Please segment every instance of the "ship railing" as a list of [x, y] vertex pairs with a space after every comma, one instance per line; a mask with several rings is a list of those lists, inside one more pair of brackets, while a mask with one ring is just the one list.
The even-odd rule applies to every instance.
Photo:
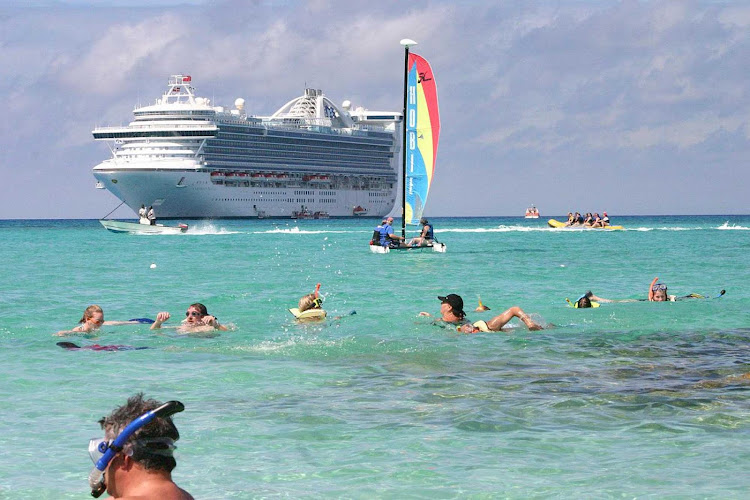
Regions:
[[132, 131], [155, 130], [171, 131], [174, 130], [196, 130], [215, 131], [218, 127], [214, 124], [173, 124], [145, 125], [140, 124], [136, 125], [110, 126], [101, 127], [97, 127], [93, 130], [96, 132]]
[[269, 128], [284, 130], [297, 131], [301, 129], [308, 130], [312, 130], [323, 133], [328, 133], [334, 135], [365, 135], [368, 131], [381, 132], [386, 132], [385, 127], [374, 125], [365, 125], [357, 124], [351, 128], [334, 128], [330, 119], [300, 119], [299, 123], [294, 124], [277, 120], [264, 119], [262, 123]]

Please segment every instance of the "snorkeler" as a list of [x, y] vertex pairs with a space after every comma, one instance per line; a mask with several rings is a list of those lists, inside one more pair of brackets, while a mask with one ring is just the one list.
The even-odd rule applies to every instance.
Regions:
[[164, 404], [152, 399], [145, 399], [141, 393], [127, 399], [127, 403], [99, 421], [105, 438], [92, 438], [89, 443], [89, 454], [95, 466], [89, 475], [91, 494], [95, 499], [106, 492], [114, 498], [155, 498], [167, 500], [193, 500], [192, 496], [173, 482], [171, 472], [177, 465], [173, 456], [174, 444], [179, 438], [179, 433], [171, 418], [173, 414], [183, 411], [185, 406], [178, 401], [170, 401]]
[[[180, 330], [190, 332], [202, 332], [216, 330], [226, 331], [227, 327], [219, 323], [218, 319], [214, 316], [208, 314], [206, 306], [200, 303], [195, 303], [190, 305], [188, 309], [185, 313], [186, 317], [177, 328]], [[154, 323], [150, 326], [152, 330], [162, 328], [163, 323], [171, 317], [169, 312], [159, 312]]]
[[[676, 301], [686, 299], [704, 299], [707, 297], [701, 294], [693, 293], [678, 297], [674, 295], [669, 295], [667, 285], [658, 282], [659, 277], [655, 277], [652, 281], [650, 285], [647, 299], [608, 299], [596, 296], [590, 291], [588, 291], [574, 302], [570, 302], [570, 300], [566, 299], [571, 306], [575, 308], [584, 308], [599, 307], [599, 303], [612, 303], [616, 302], [620, 303], [629, 302], [647, 301], [652, 302]], [[716, 297], [722, 297], [727, 291], [722, 289]]]
[[309, 293], [300, 298], [297, 308], [290, 308], [289, 310], [295, 317], [298, 321], [309, 321], [322, 320], [326, 318], [326, 311], [322, 309], [322, 304], [323, 300], [320, 296], [319, 292], [321, 284], [317, 283], [314, 293]]
[[152, 323], [152, 320], [145, 318], [138, 318], [125, 321], [105, 321], [103, 310], [100, 306], [95, 304], [87, 307], [84, 312], [82, 317], [79, 321], [79, 326], [69, 330], [59, 331], [54, 335], [61, 336], [80, 333], [89, 333], [98, 330], [101, 326], [106, 325], [112, 326], [133, 324], [146, 323]]
[[676, 296], [672, 295], [668, 295], [667, 291], [668, 291], [667, 285], [658, 282], [659, 277], [655, 277], [652, 281], [649, 288], [648, 301], [654, 301], [658, 302], [667, 301], [676, 301]]
[[[472, 323], [466, 318], [466, 314], [463, 310], [463, 300], [458, 294], [449, 294], [446, 296], [437, 296], [441, 303], [441, 317], [435, 322], [444, 322], [449, 324], [456, 325], [458, 331], [465, 333], [492, 332], [498, 332], [514, 317], [519, 318], [530, 330], [534, 331], [543, 329], [543, 327], [534, 322], [520, 307], [516, 306], [510, 308], [499, 315], [494, 317], [488, 321], [480, 320]], [[421, 312], [419, 316], [433, 316], [426, 312]]]

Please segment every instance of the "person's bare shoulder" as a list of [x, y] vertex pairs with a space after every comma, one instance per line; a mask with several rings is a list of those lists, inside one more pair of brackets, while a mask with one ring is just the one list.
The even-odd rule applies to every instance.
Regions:
[[117, 500], [194, 500], [191, 494], [175, 485], [173, 483], [171, 486], [167, 486], [160, 488], [156, 488], [146, 494], [121, 497], [114, 498]]

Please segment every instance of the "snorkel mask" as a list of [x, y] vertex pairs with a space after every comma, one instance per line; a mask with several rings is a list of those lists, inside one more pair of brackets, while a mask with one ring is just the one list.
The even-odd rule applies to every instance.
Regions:
[[149, 452], [155, 454], [170, 455], [175, 448], [173, 439], [167, 438], [152, 438], [137, 440], [133, 443], [127, 443], [128, 439], [138, 430], [158, 417], [166, 417], [184, 410], [184, 405], [178, 401], [169, 401], [161, 406], [142, 415], [126, 426], [115, 439], [111, 441], [101, 438], [92, 439], [89, 443], [89, 452], [95, 466], [89, 475], [89, 484], [91, 488], [91, 495], [96, 499], [107, 490], [104, 472], [107, 467], [116, 454], [123, 451], [125, 447], [129, 447], [126, 453], [132, 454], [132, 446], [147, 446], [158, 443], [162, 446], [157, 449], [149, 449]]
[[313, 301], [313, 308], [318, 309], [322, 307], [322, 304], [323, 300], [320, 296], [319, 289], [320, 291], [321, 284], [317, 283], [314, 293], [315, 297]]

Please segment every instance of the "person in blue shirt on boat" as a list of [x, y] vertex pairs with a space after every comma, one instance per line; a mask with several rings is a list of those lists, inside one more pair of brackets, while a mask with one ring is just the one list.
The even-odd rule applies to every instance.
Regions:
[[420, 223], [423, 227], [420, 236], [412, 239], [407, 245], [413, 247], [418, 246], [426, 246], [432, 244], [434, 240], [434, 232], [433, 227], [426, 218], [421, 218]]
[[405, 238], [399, 235], [394, 234], [394, 230], [392, 226], [393, 221], [394, 221], [393, 217], [389, 217], [386, 219], [386, 223], [383, 228], [384, 239], [381, 237], [381, 245], [383, 246], [398, 247], [404, 242]]

